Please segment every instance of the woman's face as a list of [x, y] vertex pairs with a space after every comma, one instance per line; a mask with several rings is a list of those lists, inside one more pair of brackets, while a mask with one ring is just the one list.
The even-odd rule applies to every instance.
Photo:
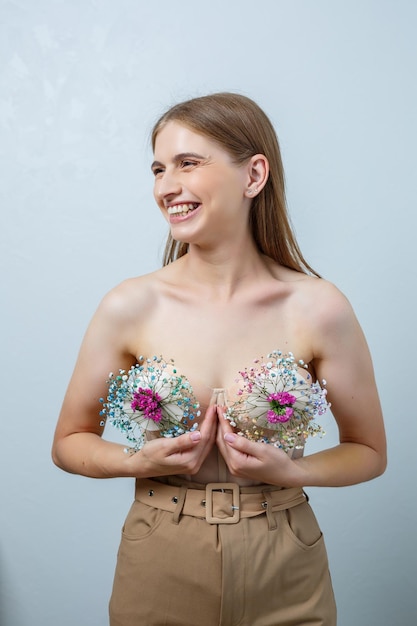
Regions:
[[248, 166], [238, 166], [233, 163], [229, 154], [216, 143], [182, 125], [175, 122], [168, 122], [160, 131], [156, 138], [152, 169], [155, 178], [154, 187], [154, 195], [157, 203], [171, 227], [171, 233], [174, 239], [189, 243], [210, 244], [224, 236], [236, 234], [237, 228], [246, 229], [250, 202], [245, 194], [249, 183]]

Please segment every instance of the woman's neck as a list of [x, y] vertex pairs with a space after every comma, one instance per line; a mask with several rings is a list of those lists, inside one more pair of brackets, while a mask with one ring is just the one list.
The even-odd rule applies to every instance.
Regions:
[[212, 291], [215, 296], [227, 299], [232, 297], [236, 292], [246, 286], [252, 286], [258, 282], [262, 275], [269, 272], [267, 259], [257, 249], [253, 241], [249, 240], [244, 246], [236, 246], [224, 247], [208, 250], [195, 245], [190, 245], [188, 253], [179, 260], [182, 266], [181, 270], [187, 278], [196, 285]]

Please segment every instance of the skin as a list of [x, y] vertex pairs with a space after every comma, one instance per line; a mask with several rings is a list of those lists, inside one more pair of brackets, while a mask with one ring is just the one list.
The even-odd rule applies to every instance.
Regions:
[[[267, 182], [269, 164], [263, 155], [255, 155], [242, 166], [235, 166], [227, 153], [215, 143], [177, 123], [169, 122], [157, 135], [153, 166], [155, 199], [175, 239], [190, 243], [188, 255], [153, 273], [125, 281], [104, 297], [86, 332], [56, 428], [52, 454], [55, 463], [66, 471], [93, 477], [152, 477], [166, 475], [192, 475], [195, 482], [219, 481], [218, 454], [224, 459], [229, 480], [245, 485], [262, 482], [284, 486], [344, 486], [368, 480], [380, 475], [386, 467], [386, 445], [382, 415], [367, 343], [350, 304], [332, 283], [284, 268], [257, 251], [247, 225], [251, 201]], [[307, 363], [314, 378], [327, 380], [328, 397], [340, 434], [340, 445], [294, 460], [277, 448], [238, 437], [223, 416], [224, 393], [213, 394], [213, 388], [232, 389], [238, 371], [274, 349], [292, 352]], [[204, 412], [198, 431], [172, 439], [154, 439], [134, 455], [125, 455], [122, 445], [103, 440], [98, 398], [106, 396], [108, 373], [135, 364], [141, 356], [161, 355], [174, 359], [178, 371], [188, 377]], [[169, 207], [192, 202], [198, 207], [185, 218], [168, 215]]]

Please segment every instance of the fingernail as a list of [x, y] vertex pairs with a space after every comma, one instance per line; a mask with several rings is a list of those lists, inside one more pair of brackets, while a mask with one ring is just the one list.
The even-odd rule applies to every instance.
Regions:
[[190, 434], [190, 439], [195, 442], [200, 440], [201, 439], [201, 435], [200, 431], [195, 431], [191, 433]]
[[233, 433], [226, 433], [224, 436], [225, 441], [228, 442], [233, 443], [236, 437], [237, 436]]

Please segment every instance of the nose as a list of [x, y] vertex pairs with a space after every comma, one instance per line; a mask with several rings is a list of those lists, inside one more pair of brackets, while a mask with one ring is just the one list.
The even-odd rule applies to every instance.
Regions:
[[173, 171], [165, 170], [159, 177], [155, 179], [154, 191], [156, 198], [162, 200], [166, 199], [169, 200], [170, 198], [180, 194], [182, 188], [181, 183], [178, 177]]

